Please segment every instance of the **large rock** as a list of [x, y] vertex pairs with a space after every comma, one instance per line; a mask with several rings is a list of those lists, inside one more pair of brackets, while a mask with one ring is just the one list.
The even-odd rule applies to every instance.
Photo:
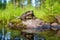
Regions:
[[37, 33], [45, 31], [50, 30], [50, 24], [49, 23], [45, 23], [44, 21], [37, 19], [32, 19], [30, 20], [22, 21], [23, 24], [26, 25], [26, 30], [22, 30], [23, 32], [32, 33]]
[[[11, 22], [10, 20], [9, 26], [14, 29], [22, 29], [22, 30], [26, 28], [24, 27], [29, 28], [37, 28], [37, 26], [43, 26], [41, 25], [45, 23], [41, 20], [37, 19], [34, 15], [33, 11], [28, 11], [24, 13], [21, 17], [15, 19], [21, 19], [21, 23], [19, 20], [14, 20]], [[19, 22], [18, 23], [18, 21], [19, 21]]]
[[14, 19], [10, 21], [9, 26], [10, 29], [16, 29], [14, 30], [18, 29], [16, 30], [21, 30], [25, 28], [25, 26], [26, 25], [22, 24], [22, 20], [18, 19]]
[[[44, 30], [50, 30], [51, 28], [52, 30], [59, 30], [60, 29], [60, 25], [57, 23], [57, 20], [58, 20], [58, 22], [60, 22], [60, 16], [58, 16], [55, 18], [53, 15], [46, 15], [46, 16], [44, 16], [43, 20], [41, 20], [37, 18], [34, 16], [34, 13], [32, 11], [27, 11], [27, 12], [25, 12], [25, 14], [22, 15], [22, 16], [14, 20], [12, 20], [10, 21], [9, 26], [11, 28], [13, 29], [21, 30], [26, 32], [31, 32], [31, 33], [34, 32], [35, 33], [36, 32], [44, 31]], [[51, 22], [52, 24], [50, 24]], [[20, 19], [22, 19], [20, 20]], [[44, 21], [43, 21], [44, 20]], [[47, 23], [46, 23], [47, 22]]]
[[26, 25], [27, 28], [37, 28], [38, 26], [42, 26], [44, 23], [44, 21], [37, 19], [29, 19], [31, 20], [22, 21], [23, 24]]

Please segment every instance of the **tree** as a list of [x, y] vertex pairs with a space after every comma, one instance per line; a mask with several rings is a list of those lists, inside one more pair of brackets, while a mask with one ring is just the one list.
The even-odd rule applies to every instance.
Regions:
[[32, 4], [32, 0], [26, 0], [28, 1], [28, 5], [31, 5]]
[[23, 4], [24, 0], [11, 0], [12, 4], [16, 7], [23, 7]]
[[18, 4], [19, 0], [11, 0], [12, 3], [15, 7], [18, 6], [19, 2]]
[[2, 6], [2, 0], [0, 0], [0, 9]]
[[4, 0], [4, 3], [2, 3], [2, 6], [4, 10], [6, 7], [6, 0]]
[[[1, 8], [5, 9], [6, 7], [6, 0], [0, 0], [0, 8]], [[3, 2], [2, 3], [2, 1], [3, 1]]]
[[35, 7], [38, 7], [36, 8], [40, 7], [40, 2], [42, 1], [38, 0], [35, 0]]

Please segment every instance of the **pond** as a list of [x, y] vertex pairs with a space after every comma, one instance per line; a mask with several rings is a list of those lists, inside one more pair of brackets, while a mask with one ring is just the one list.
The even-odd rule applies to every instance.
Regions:
[[[0, 30], [0, 40], [26, 40], [26, 38], [23, 37], [22, 36], [18, 37], [18, 36], [16, 36], [12, 39], [12, 37], [11, 37], [11, 32], [7, 32], [5, 30], [3, 27], [2, 30]], [[44, 38], [43, 37], [40, 37], [38, 35], [34, 35], [33, 40], [44, 40]], [[5, 32], [6, 32], [6, 33]]]

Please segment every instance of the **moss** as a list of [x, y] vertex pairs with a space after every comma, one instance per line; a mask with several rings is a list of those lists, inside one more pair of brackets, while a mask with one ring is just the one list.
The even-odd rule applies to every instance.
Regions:
[[21, 31], [22, 30], [26, 28], [26, 24], [25, 26], [22, 22], [22, 20], [18, 19], [14, 19], [9, 22], [14, 26], [9, 25], [11, 26], [9, 27], [12, 27], [12, 29], [19, 30]]
[[9, 22], [13, 23], [20, 23], [22, 21], [19, 19], [14, 19]]

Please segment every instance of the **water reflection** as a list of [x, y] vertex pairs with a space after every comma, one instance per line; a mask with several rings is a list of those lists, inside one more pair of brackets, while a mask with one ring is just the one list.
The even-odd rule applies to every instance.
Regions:
[[[3, 27], [2, 30], [0, 32], [0, 40], [21, 40], [25, 40], [24, 37], [21, 36], [21, 37], [16, 36], [12, 39], [11, 32], [7, 32], [5, 35], [5, 31], [6, 31]], [[44, 40], [44, 38], [42, 37], [37, 36], [39, 35], [34, 35], [34, 40]]]
[[44, 37], [41, 37], [37, 35], [34, 35], [34, 40], [45, 40]]
[[5, 37], [4, 32], [4, 28], [2, 28], [2, 39], [0, 40], [4, 40], [5, 39], [4, 35]]
[[16, 36], [14, 39], [15, 40], [20, 40], [20, 38]]
[[2, 36], [2, 33], [0, 33], [0, 40], [1, 40]]
[[11, 38], [11, 32], [7, 32], [5, 36], [5, 40], [10, 40]]

